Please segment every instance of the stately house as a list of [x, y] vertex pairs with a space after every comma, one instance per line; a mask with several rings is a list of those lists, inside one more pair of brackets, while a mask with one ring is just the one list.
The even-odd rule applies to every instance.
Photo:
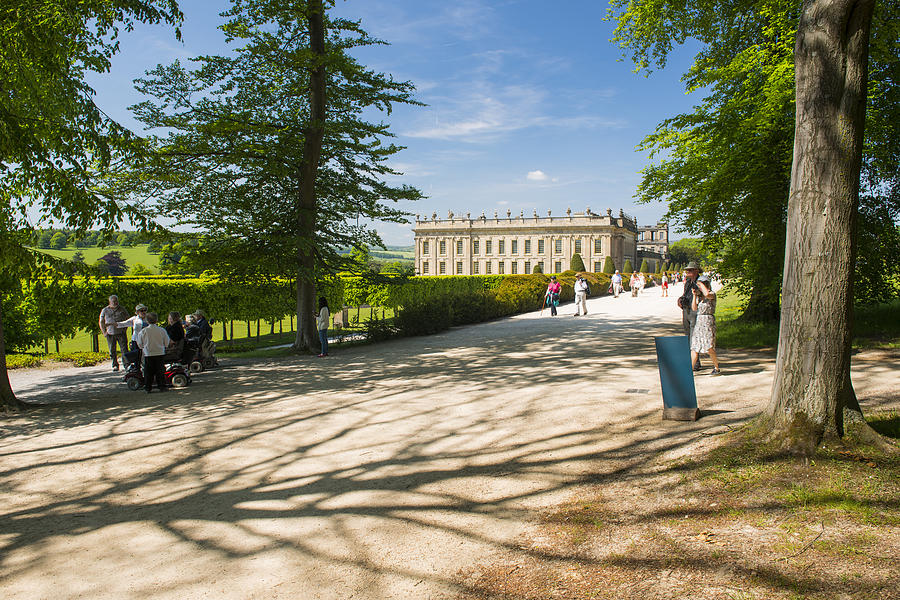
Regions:
[[587, 270], [601, 273], [607, 256], [611, 256], [616, 267], [621, 269], [626, 260], [637, 261], [638, 228], [635, 219], [621, 211], [615, 216], [610, 208], [602, 215], [594, 213], [588, 208], [582, 213], [572, 213], [570, 208], [562, 216], [552, 216], [550, 210], [545, 218], [536, 213], [528, 217], [522, 213], [514, 217], [508, 209], [505, 216], [486, 217], [484, 213], [473, 219], [470, 214], [455, 216], [451, 211], [446, 219], [438, 219], [436, 213], [429, 218], [417, 216], [415, 229], [415, 268], [418, 275], [530, 274], [539, 263], [544, 273], [559, 273], [570, 268], [571, 257], [576, 253], [581, 256]]

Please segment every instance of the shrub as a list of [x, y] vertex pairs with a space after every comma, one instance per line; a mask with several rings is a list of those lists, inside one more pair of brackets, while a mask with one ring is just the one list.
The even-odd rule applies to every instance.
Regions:
[[650, 269], [648, 261], [645, 259], [643, 259], [640, 268], [640, 272], [645, 273], [649, 273]]
[[53, 359], [63, 362], [71, 362], [77, 367], [84, 367], [97, 365], [109, 359], [109, 356], [105, 353], [81, 351], [69, 352], [52, 355]]
[[41, 358], [28, 354], [7, 354], [6, 359], [7, 369], [32, 368], [40, 366], [42, 362]]
[[614, 262], [610, 255], [606, 257], [603, 269], [603, 273], [610, 274], [610, 275], [615, 273], [615, 267]]
[[570, 269], [578, 272], [585, 271], [585, 266], [582, 258], [579, 253], [574, 253], [570, 261]]
[[535, 274], [543, 274], [543, 269], [542, 264], [541, 262], [537, 262], [534, 266], [533, 270], [531, 271]]
[[627, 259], [624, 264], [622, 271], [624, 273], [632, 273], [633, 271], [633, 267], [631, 262], [630, 259]]
[[450, 307], [447, 299], [434, 298], [405, 305], [396, 317], [397, 328], [403, 336], [429, 335], [443, 331], [449, 328], [452, 324]]

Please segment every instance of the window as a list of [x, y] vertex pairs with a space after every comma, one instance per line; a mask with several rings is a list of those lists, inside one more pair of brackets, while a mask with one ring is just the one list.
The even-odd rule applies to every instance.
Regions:
[[429, 242], [427, 241], [423, 241], [422, 244], [422, 251], [423, 255], [427, 255], [429, 252]]
[[524, 245], [524, 250], [525, 254], [530, 254], [531, 252], [531, 240], [525, 240]]
[[516, 254], [518, 253], [518, 240], [512, 240], [511, 243], [511, 253], [515, 255]]
[[525, 271], [524, 269], [525, 274], [531, 274], [531, 265], [530, 261], [525, 261], [524, 267]]
[[498, 254], [504, 254], [505, 250], [505, 241], [503, 240], [499, 240], [498, 243]]
[[562, 240], [557, 238], [554, 242], [555, 246], [554, 249], [555, 253], [562, 253]]
[[473, 274], [478, 275], [479, 273], [479, 264], [478, 262], [474, 262], [473, 265]]
[[498, 262], [498, 274], [505, 274], [505, 262], [501, 260], [501, 261]]
[[485, 254], [489, 256], [492, 252], [492, 241], [490, 240], [486, 240], [485, 243]]
[[442, 275], [446, 274], [446, 263], [442, 261], [439, 266], [439, 273]]
[[556, 261], [555, 264], [555, 273], [561, 273], [562, 271], [562, 265], [561, 261]]
[[456, 265], [456, 274], [458, 275], [462, 275], [463, 273], [463, 262], [457, 260]]
[[479, 252], [479, 241], [476, 240], [472, 242], [472, 249], [473, 255], [477, 255]]
[[486, 261], [485, 268], [485, 273], [489, 275], [492, 274], [492, 262], [490, 261]]
[[576, 239], [575, 242], [575, 248], [574, 252], [580, 254], [582, 250], [582, 240], [580, 239]]
[[518, 262], [514, 260], [511, 264], [511, 273], [514, 274], [518, 274]]
[[594, 267], [593, 272], [598, 273], [602, 272], [602, 266], [600, 261], [594, 261]]
[[601, 239], [595, 239], [594, 242], [594, 253], [599, 255], [602, 251]]
[[542, 238], [541, 240], [538, 240], [538, 253], [542, 255], [545, 251], [545, 242]]
[[426, 261], [424, 261], [422, 265], [422, 270], [423, 274], [429, 274], [429, 263]]
[[458, 255], [462, 255], [463, 253], [463, 241], [459, 239], [456, 243], [456, 254]]
[[439, 244], [439, 251], [441, 255], [445, 255], [446, 253], [446, 241], [442, 240]]

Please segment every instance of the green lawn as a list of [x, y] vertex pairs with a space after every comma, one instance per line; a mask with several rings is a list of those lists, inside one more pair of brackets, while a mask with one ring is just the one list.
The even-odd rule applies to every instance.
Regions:
[[[717, 346], [723, 348], [775, 348], [777, 344], [779, 326], [777, 322], [771, 323], [745, 323], [738, 321], [741, 311], [742, 303], [746, 301], [746, 295], [732, 290], [724, 289], [717, 294], [716, 320], [717, 324]], [[889, 303], [854, 307], [854, 347], [878, 347], [895, 348], [900, 347], [900, 299]]]
[[111, 251], [118, 251], [130, 269], [137, 264], [142, 264], [154, 273], [158, 272], [159, 254], [151, 254], [147, 251], [148, 245], [144, 244], [131, 247], [107, 246], [103, 248], [97, 247], [89, 247], [81, 248], [67, 247], [61, 250], [49, 249], [40, 249], [40, 251], [53, 256], [70, 260], [76, 252], [81, 251], [87, 264], [92, 264], [101, 257]]

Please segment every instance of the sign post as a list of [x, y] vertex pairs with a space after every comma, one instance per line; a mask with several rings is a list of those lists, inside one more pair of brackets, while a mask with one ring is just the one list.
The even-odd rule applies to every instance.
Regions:
[[663, 420], [687, 420], [694, 421], [699, 418], [699, 413], [690, 354], [690, 348], [687, 336], [669, 336], [655, 338], [660, 378], [664, 405], [663, 414]]

